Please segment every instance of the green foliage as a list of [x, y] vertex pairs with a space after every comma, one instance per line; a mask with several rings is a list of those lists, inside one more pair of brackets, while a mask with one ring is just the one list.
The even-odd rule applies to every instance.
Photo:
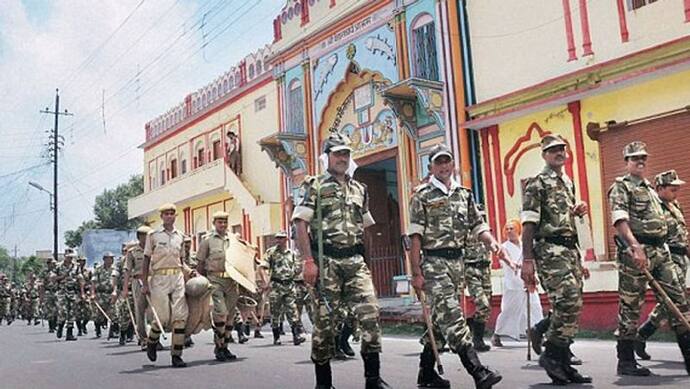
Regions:
[[98, 224], [92, 220], [84, 222], [75, 230], [70, 230], [65, 232], [64, 236], [66, 245], [70, 247], [77, 247], [81, 245], [82, 241], [82, 235], [86, 230], [98, 228]]
[[0, 246], [0, 272], [4, 273], [14, 282], [23, 282], [29, 272], [33, 272], [37, 276], [45, 265], [43, 261], [37, 257], [33, 256], [27, 257], [20, 257], [15, 261], [9, 254], [6, 248]]

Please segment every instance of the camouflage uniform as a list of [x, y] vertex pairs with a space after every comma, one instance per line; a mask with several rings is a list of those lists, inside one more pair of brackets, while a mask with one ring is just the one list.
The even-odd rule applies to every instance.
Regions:
[[122, 298], [123, 285], [124, 281], [124, 270], [125, 258], [120, 258], [113, 267], [112, 276], [115, 282], [117, 294], [117, 298], [115, 306], [116, 319], [120, 333], [120, 343], [121, 345], [125, 343], [125, 338], [131, 341], [131, 333], [133, 330], [131, 326], [130, 310], [133, 304], [131, 289], [127, 292], [126, 298]]
[[524, 191], [521, 218], [522, 224], [531, 223], [536, 224], [534, 248], [536, 270], [542, 286], [548, 295], [553, 312], [551, 318], [551, 322], [546, 334], [547, 342], [556, 346], [567, 348], [578, 331], [578, 322], [583, 303], [582, 288], [583, 286], [579, 252], [577, 248], [577, 235], [574, 217], [571, 210], [576, 204], [574, 184], [565, 173], [560, 176], [547, 165], [536, 177], [529, 179]]
[[38, 324], [40, 316], [39, 305], [39, 292], [36, 281], [32, 279], [33, 280], [27, 280], [22, 290], [22, 301], [23, 305], [21, 310], [23, 319], [26, 320], [30, 324], [33, 319], [34, 324]]
[[[293, 329], [293, 334], [297, 339], [296, 330], [299, 325], [299, 319], [295, 300], [296, 296], [294, 280], [296, 273], [296, 261], [294, 253], [291, 249], [287, 248], [283, 250], [278, 244], [268, 249], [264, 256], [264, 262], [262, 266], [269, 270], [270, 278], [270, 285], [271, 289], [269, 295], [272, 318], [272, 329], [275, 343], [280, 336], [279, 329], [282, 320], [280, 315], [285, 314], [286, 318]], [[295, 343], [302, 343], [298, 341]]]
[[[112, 288], [113, 265], [107, 267], [103, 264], [95, 266], [91, 280], [94, 289], [96, 293], [96, 301], [111, 320], [114, 320], [113, 310], [111, 302], [113, 289]], [[108, 320], [98, 308], [94, 305], [93, 310], [93, 320], [96, 326], [104, 327]]]
[[[83, 298], [80, 294], [77, 298], [77, 309], [76, 318], [78, 330], [78, 335], [86, 334], [86, 325], [93, 315], [90, 308], [89, 303], [87, 297]], [[90, 284], [92, 275], [90, 270], [84, 266], [79, 265], [78, 268], [81, 273], [85, 283], [84, 288], [86, 290], [90, 290]]]
[[309, 291], [309, 287], [305, 282], [303, 276], [303, 265], [301, 260], [297, 260], [295, 263], [295, 302], [297, 310], [297, 315], [299, 322], [299, 326], [303, 332], [304, 327], [302, 321], [303, 313], [305, 309], [312, 324], [314, 320], [313, 313], [313, 300]]
[[76, 317], [76, 302], [77, 296], [81, 294], [81, 286], [84, 282], [83, 277], [77, 270], [77, 265], [73, 262], [68, 264], [63, 261], [56, 266], [54, 273], [59, 288], [57, 293], [58, 307], [58, 337], [61, 337], [62, 328], [66, 325], [68, 333], [68, 339], [70, 339]]
[[[381, 350], [381, 331], [379, 323], [379, 307], [370, 273], [363, 256], [364, 250], [363, 244], [364, 228], [375, 223], [368, 209], [368, 192], [365, 185], [348, 177], [346, 183], [341, 184], [327, 172], [317, 177], [308, 177], [302, 186], [303, 197], [292, 216], [293, 220], [300, 219], [309, 223], [312, 236], [312, 253], [316, 255], [317, 231], [322, 230], [324, 253], [322, 260], [324, 268], [319, 270], [324, 273], [324, 284], [318, 286], [319, 299], [315, 302], [314, 323], [311, 358], [317, 364], [325, 364], [335, 356], [335, 341], [336, 331], [335, 324], [324, 299], [334, 308], [344, 306], [352, 306], [362, 328], [361, 354], [365, 356], [376, 353], [376, 360]], [[319, 227], [316, 215], [317, 194], [319, 196], [322, 210], [322, 222]]]
[[129, 288], [131, 292], [133, 305], [131, 306], [135, 319], [137, 332], [140, 338], [140, 342], [143, 347], [146, 335], [146, 320], [145, 315], [147, 304], [146, 298], [141, 291], [142, 286], [140, 281], [143, 273], [144, 250], [139, 244], [129, 249], [124, 261], [123, 270], [129, 273]]
[[48, 321], [49, 325], [49, 330], [52, 334], [57, 324], [57, 315], [58, 311], [57, 302], [57, 295], [58, 285], [51, 276], [55, 268], [55, 262], [49, 261], [47, 267], [40, 276], [42, 287], [42, 292], [43, 296], [42, 303], [42, 310], [44, 315]]
[[10, 315], [12, 291], [10, 281], [9, 283], [8, 279], [3, 277], [4, 278], [0, 278], [0, 324], [2, 324], [2, 320], [5, 319], [8, 325], [12, 322], [12, 318]]
[[491, 312], [491, 298], [492, 294], [491, 275], [491, 259], [488, 251], [485, 245], [476, 238], [472, 237], [467, 242], [464, 255], [465, 275], [464, 275], [469, 295], [473, 297], [476, 309], [472, 320], [467, 320], [472, 330], [474, 348], [478, 351], [487, 351], [491, 348], [483, 340], [486, 322], [489, 320]]

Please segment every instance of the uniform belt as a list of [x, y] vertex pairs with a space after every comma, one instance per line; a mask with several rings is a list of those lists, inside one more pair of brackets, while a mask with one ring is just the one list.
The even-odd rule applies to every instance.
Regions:
[[448, 259], [460, 259], [463, 255], [463, 250], [459, 248], [441, 248], [439, 249], [425, 249], [423, 253], [427, 256], [433, 256], [440, 257]]
[[465, 265], [471, 267], [483, 269], [484, 268], [489, 268], [491, 264], [490, 262], [483, 261], [480, 261], [476, 262], [465, 262]]
[[[348, 247], [338, 247], [333, 245], [323, 244], [323, 254], [327, 256], [339, 259], [351, 257], [355, 255], [364, 255], [364, 245], [360, 244]], [[312, 246], [312, 252], [317, 254], [318, 250], [318, 246]]]
[[570, 249], [576, 249], [577, 247], [578, 241], [577, 237], [557, 236], [551, 237], [544, 237], [543, 240], [549, 243], [558, 245], [566, 247]]
[[652, 246], [660, 247], [664, 245], [665, 243], [665, 237], [660, 237], [640, 236], [635, 236], [636, 240], [640, 243], [645, 245]]
[[182, 269], [177, 267], [175, 268], [168, 268], [154, 269], [153, 272], [154, 275], [174, 275], [182, 273]]
[[222, 278], [231, 278], [230, 274], [224, 271], [222, 272], [208, 271], [207, 274], [209, 276], [217, 277]]
[[285, 280], [283, 280], [275, 278], [270, 278], [271, 282], [274, 282], [279, 283], [284, 285], [288, 285], [293, 284], [294, 281], [289, 279]]
[[687, 255], [688, 253], [688, 249], [686, 246], [674, 245], [669, 245], [669, 249], [671, 253], [678, 255]]

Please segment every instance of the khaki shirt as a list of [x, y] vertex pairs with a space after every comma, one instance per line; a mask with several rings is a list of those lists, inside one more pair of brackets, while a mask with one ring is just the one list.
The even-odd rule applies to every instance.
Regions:
[[171, 232], [166, 231], [162, 226], [147, 235], [144, 251], [144, 255], [151, 257], [150, 264], [151, 270], [155, 270], [169, 268], [182, 268], [181, 260], [183, 253], [183, 234], [176, 229]]
[[219, 235], [215, 230], [210, 234], [205, 237], [200, 244], [197, 253], [197, 268], [202, 269], [208, 272], [225, 272], [226, 249], [229, 247], [230, 239], [227, 233], [223, 236]]
[[125, 259], [124, 270], [129, 272], [131, 276], [142, 276], [143, 272], [144, 249], [138, 245], [131, 248], [128, 251]]

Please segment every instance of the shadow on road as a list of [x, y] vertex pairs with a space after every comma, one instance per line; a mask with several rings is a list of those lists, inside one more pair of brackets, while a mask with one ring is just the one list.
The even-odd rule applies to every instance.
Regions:
[[[174, 368], [168, 364], [164, 365], [160, 365], [146, 364], [140, 368], [131, 370], [124, 370], [119, 372], [119, 374], [141, 374], [155, 372], [161, 370]], [[248, 358], [238, 358], [231, 361], [224, 362], [216, 361], [215, 359], [205, 360], [196, 360], [187, 362], [187, 369], [192, 368], [198, 366], [211, 366], [228, 364], [232, 364], [242, 362]]]
[[622, 376], [620, 377], [612, 384], [618, 386], [638, 387], [645, 386], [651, 386], [666, 385], [671, 384], [680, 379], [687, 378], [687, 375], [683, 375], [661, 376], [652, 374], [651, 376], [644, 377]]

